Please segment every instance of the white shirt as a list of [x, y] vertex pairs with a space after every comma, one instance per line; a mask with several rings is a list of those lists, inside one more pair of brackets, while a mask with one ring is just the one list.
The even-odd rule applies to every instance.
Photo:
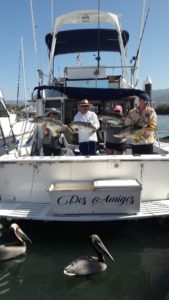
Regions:
[[[80, 112], [77, 113], [74, 118], [74, 121], [87, 122], [91, 123], [96, 129], [97, 130], [100, 126], [100, 124], [96, 114], [94, 112], [90, 111], [86, 112], [88, 113], [83, 114]], [[79, 130], [78, 134], [79, 142], [80, 143], [84, 142], [93, 141], [97, 142], [97, 134], [98, 133], [94, 132], [91, 134], [90, 134], [84, 130]]]

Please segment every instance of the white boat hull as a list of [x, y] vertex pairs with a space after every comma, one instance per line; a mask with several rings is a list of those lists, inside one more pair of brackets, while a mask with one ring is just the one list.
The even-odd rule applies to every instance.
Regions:
[[[83, 221], [108, 220], [128, 218], [137, 218], [147, 216], [151, 217], [160, 214], [163, 208], [168, 211], [163, 214], [169, 215], [169, 186], [168, 182], [169, 174], [169, 154], [164, 155], [147, 155], [135, 157], [131, 155], [111, 156], [81, 157], [12, 157], [8, 155], [1, 157], [0, 162], [1, 173], [0, 190], [1, 197], [0, 212], [1, 216], [6, 217], [43, 220], [61, 220], [68, 221], [79, 220]], [[129, 209], [130, 205], [119, 209], [121, 206], [114, 201], [105, 201], [113, 196], [120, 197], [134, 197], [135, 205], [133, 210]], [[148, 210], [149, 205], [156, 207], [156, 212]], [[127, 180], [131, 183], [127, 187]], [[93, 183], [97, 183], [93, 190]], [[96, 188], [98, 182], [100, 186]]]

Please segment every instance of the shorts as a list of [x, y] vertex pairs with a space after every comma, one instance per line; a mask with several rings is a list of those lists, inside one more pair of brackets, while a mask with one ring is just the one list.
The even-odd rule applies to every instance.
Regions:
[[112, 143], [106, 142], [106, 148], [113, 150], [115, 150], [119, 152], [124, 152], [126, 147], [126, 143]]

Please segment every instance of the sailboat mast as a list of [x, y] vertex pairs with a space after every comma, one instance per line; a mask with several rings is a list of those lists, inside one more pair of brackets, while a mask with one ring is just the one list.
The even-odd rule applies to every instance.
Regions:
[[26, 85], [25, 70], [25, 65], [24, 50], [23, 37], [21, 37], [21, 48], [22, 52], [21, 50], [22, 57], [22, 61], [23, 71], [23, 79], [24, 93], [24, 102], [26, 108], [26, 101], [27, 97], [26, 92]]
[[[35, 26], [34, 16], [33, 9], [32, 0], [29, 0], [31, 13], [32, 25], [33, 34], [34, 44], [35, 58], [37, 75], [38, 79], [39, 82], [39, 77], [38, 72], [39, 68], [38, 59], [38, 55], [37, 44], [36, 39], [37, 41], [36, 37], [36, 33]], [[40, 82], [39, 83], [40, 85]]]
[[17, 106], [18, 108], [19, 100], [19, 96], [20, 82], [20, 76], [21, 62], [21, 49], [20, 47], [19, 56], [19, 63], [18, 78], [17, 93], [17, 104], [16, 102]]

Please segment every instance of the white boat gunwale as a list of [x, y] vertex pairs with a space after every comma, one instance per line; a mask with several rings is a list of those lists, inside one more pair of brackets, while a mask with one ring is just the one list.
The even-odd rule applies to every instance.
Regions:
[[161, 218], [169, 218], [169, 200], [159, 200], [161, 201], [155, 200], [146, 201], [141, 202], [140, 212], [136, 214], [105, 214], [91, 215], [87, 214], [75, 215], [55, 215], [51, 213], [50, 206], [48, 203], [31, 203], [33, 202], [26, 203], [20, 202], [12, 203], [8, 202], [4, 203], [0, 203], [0, 211], [1, 219], [16, 219], [32, 221], [46, 221], [51, 222], [55, 221], [60, 222], [64, 221], [65, 222], [94, 222], [117, 221], [125, 221], [146, 219]]

